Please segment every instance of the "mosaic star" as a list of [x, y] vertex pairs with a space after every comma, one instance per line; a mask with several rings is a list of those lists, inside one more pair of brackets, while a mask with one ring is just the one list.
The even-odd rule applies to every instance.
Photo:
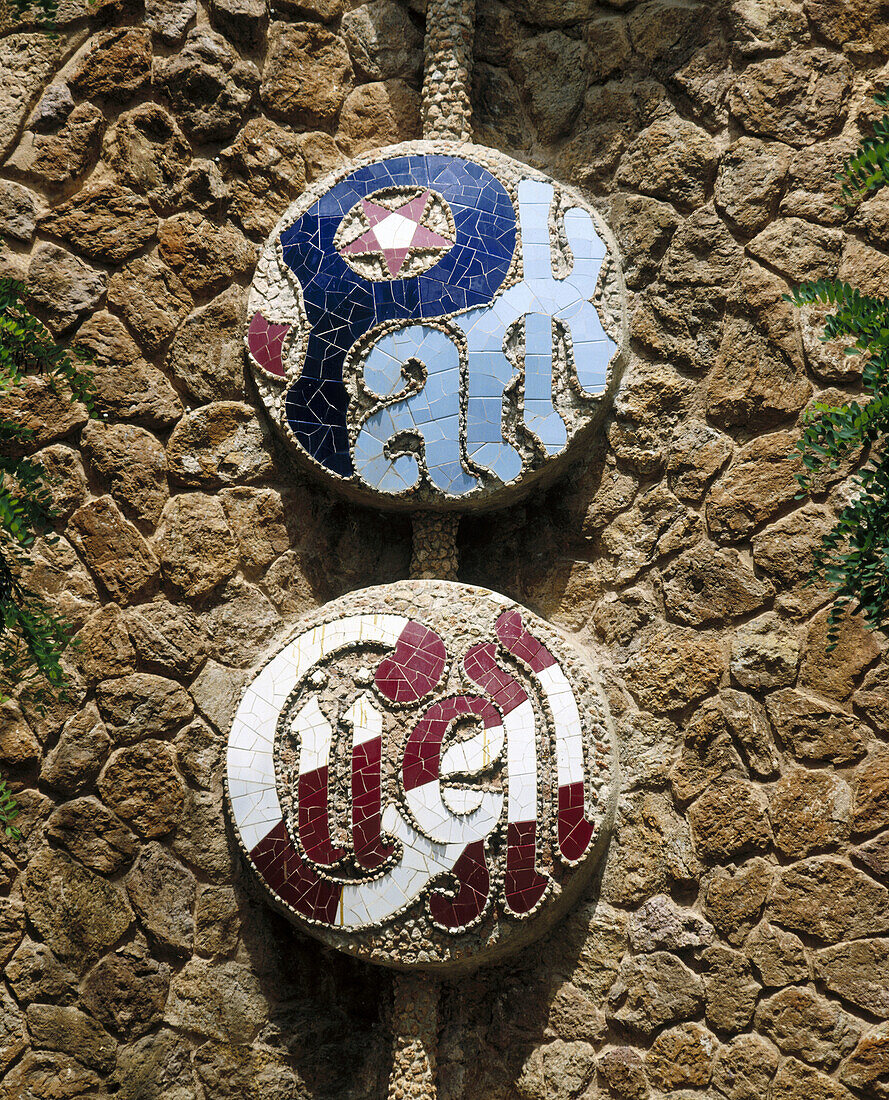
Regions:
[[451, 248], [454, 242], [421, 224], [431, 193], [427, 190], [393, 211], [363, 198], [362, 206], [370, 227], [360, 236], [339, 250], [344, 254], [362, 254], [381, 252], [391, 278], [397, 277], [410, 250], [414, 248]]

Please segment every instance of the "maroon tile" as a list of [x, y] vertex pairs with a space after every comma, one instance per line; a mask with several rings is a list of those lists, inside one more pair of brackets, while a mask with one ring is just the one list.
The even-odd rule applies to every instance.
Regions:
[[429, 899], [429, 907], [432, 919], [445, 928], [458, 928], [469, 924], [483, 912], [490, 891], [490, 878], [485, 855], [484, 840], [468, 844], [454, 866], [452, 874], [458, 879], [457, 895], [452, 897], [439, 891], [431, 892]]

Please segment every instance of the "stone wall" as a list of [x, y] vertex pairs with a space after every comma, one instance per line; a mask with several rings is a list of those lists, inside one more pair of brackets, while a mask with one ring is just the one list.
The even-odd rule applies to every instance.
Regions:
[[[460, 578], [500, 590], [610, 653], [609, 681], [624, 771], [618, 823], [599, 883], [566, 923], [511, 963], [444, 987], [439, 1062], [442, 1100], [681, 1099], [886, 1100], [889, 1080], [889, 692], [880, 663], [885, 641], [847, 620], [836, 652], [826, 653], [827, 594], [804, 584], [811, 548], [849, 492], [848, 468], [835, 471], [813, 503], [795, 499], [793, 445], [804, 408], [856, 392], [861, 364], [818, 340], [818, 319], [781, 301], [794, 281], [834, 273], [871, 291], [888, 285], [889, 203], [878, 196], [851, 213], [837, 208], [836, 170], [876, 111], [868, 95], [884, 83], [889, 36], [877, 0], [647, 0], [479, 0], [475, 79], [476, 138], [586, 190], [620, 238], [630, 295], [633, 360], [601, 446], [568, 482], [498, 516], [463, 520]], [[0, 760], [22, 807], [23, 841], [0, 846], [0, 1097], [198, 1100], [384, 1097], [389, 1069], [392, 976], [329, 952], [299, 935], [265, 905], [242, 870], [222, 810], [221, 761], [228, 723], [248, 670], [299, 615], [346, 590], [405, 576], [411, 555], [409, 523], [336, 501], [277, 450], [245, 380], [240, 343], [245, 294], [259, 245], [291, 198], [347, 156], [419, 134], [423, 23], [422, 3], [276, 0], [271, 14], [264, 0], [63, 0], [59, 39], [7, 22], [0, 41], [0, 271], [26, 278], [51, 329], [88, 347], [97, 362], [98, 419], [34, 382], [5, 407], [35, 430], [35, 450], [57, 479], [58, 543], [39, 542], [27, 579], [76, 624], [72, 700], [39, 713], [25, 701], [4, 708]]]

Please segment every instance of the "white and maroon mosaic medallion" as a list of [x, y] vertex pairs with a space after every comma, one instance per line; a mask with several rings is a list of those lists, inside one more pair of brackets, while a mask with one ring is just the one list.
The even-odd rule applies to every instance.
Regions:
[[260, 393], [276, 425], [297, 454], [351, 495], [387, 506], [460, 508], [505, 502], [558, 470], [599, 422], [618, 381], [626, 346], [625, 294], [615, 242], [600, 216], [577, 194], [540, 173], [488, 149], [464, 144], [415, 142], [355, 162], [310, 189], [288, 209], [264, 248], [250, 295], [246, 344]]
[[260, 882], [297, 923], [327, 943], [376, 962], [405, 967], [472, 965], [520, 947], [549, 927], [579, 893], [601, 854], [614, 799], [613, 751], [607, 707], [592, 666], [554, 628], [511, 601], [487, 590], [446, 581], [405, 581], [344, 596], [308, 620], [250, 682], [233, 722], [227, 754], [227, 792], [235, 831]]

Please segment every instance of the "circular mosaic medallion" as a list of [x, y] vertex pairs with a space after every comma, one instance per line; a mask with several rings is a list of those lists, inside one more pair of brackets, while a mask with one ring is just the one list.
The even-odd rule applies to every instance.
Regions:
[[227, 795], [235, 829], [249, 862], [274, 901], [305, 929], [330, 945], [379, 963], [403, 967], [474, 965], [522, 946], [548, 928], [575, 898], [595, 867], [613, 810], [615, 788], [612, 740], [607, 707], [594, 670], [557, 630], [510, 600], [487, 590], [446, 581], [405, 581], [344, 596], [305, 622], [249, 684], [233, 721], [227, 753]]
[[503, 503], [559, 471], [599, 422], [618, 381], [627, 343], [624, 288], [614, 239], [598, 214], [579, 195], [538, 172], [487, 149], [464, 144], [417, 142], [394, 147], [348, 166], [309, 189], [286, 212], [264, 248], [250, 295], [246, 344], [260, 393], [274, 421], [297, 454], [351, 495], [384, 506], [460, 508]]

